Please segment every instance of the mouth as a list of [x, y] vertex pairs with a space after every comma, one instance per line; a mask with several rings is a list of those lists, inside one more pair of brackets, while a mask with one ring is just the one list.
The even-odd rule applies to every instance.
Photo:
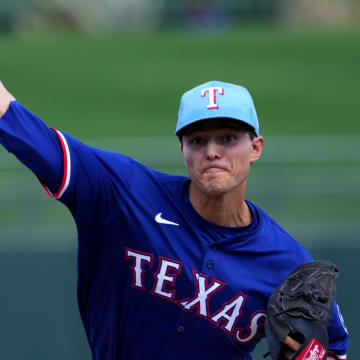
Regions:
[[209, 166], [204, 169], [203, 174], [206, 173], [212, 173], [223, 172], [228, 171], [225, 168], [217, 166]]

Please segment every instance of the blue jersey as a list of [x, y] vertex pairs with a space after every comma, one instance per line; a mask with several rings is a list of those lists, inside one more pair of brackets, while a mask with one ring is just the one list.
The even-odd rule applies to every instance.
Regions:
[[[49, 128], [38, 118], [16, 102], [12, 102], [9, 109], [0, 121], [0, 142], [36, 174], [48, 193], [66, 205], [74, 217], [78, 232], [78, 305], [94, 360], [182, 359], [251, 359], [251, 352], [264, 334], [267, 300], [274, 289], [297, 266], [312, 259], [310, 254], [259, 207], [247, 201], [253, 216], [252, 224], [239, 228], [219, 226], [204, 220], [194, 209], [189, 200], [189, 178], [165, 174], [153, 170], [126, 156], [91, 147], [66, 134]], [[330, 348], [344, 360], [349, 340], [336, 303], [331, 321], [336, 326], [329, 328]]]

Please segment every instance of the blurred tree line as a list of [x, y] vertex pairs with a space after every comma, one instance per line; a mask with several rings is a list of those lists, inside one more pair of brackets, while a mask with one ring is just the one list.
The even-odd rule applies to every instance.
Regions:
[[26, 31], [56, 28], [67, 28], [83, 30], [116, 29], [146, 30], [163, 28], [190, 29], [198, 28], [209, 30], [252, 22], [278, 22], [320, 25], [342, 25], [350, 23], [358, 23], [360, 18], [360, 0], [211, 0], [79, 0], [1, 0], [0, 5], [0, 30], [7, 31]]

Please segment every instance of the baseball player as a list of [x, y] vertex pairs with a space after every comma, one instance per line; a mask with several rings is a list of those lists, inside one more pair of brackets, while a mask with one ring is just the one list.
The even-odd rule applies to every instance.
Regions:
[[[257, 115], [250, 93], [243, 87], [223, 82], [211, 81], [186, 92], [181, 99], [176, 130], [189, 177], [177, 176], [157, 172], [126, 156], [85, 145], [66, 133], [50, 128], [35, 115], [25, 108], [0, 84], [0, 143], [35, 173], [48, 194], [68, 207], [76, 222], [78, 233], [78, 306], [94, 360], [145, 359], [250, 359], [253, 349], [263, 336], [268, 298], [278, 284], [297, 266], [311, 260], [311, 255], [258, 206], [245, 199], [246, 182], [251, 164], [259, 159], [265, 140], [260, 136]], [[346, 359], [348, 336], [337, 305], [334, 304], [331, 326], [328, 331], [333, 358]]]

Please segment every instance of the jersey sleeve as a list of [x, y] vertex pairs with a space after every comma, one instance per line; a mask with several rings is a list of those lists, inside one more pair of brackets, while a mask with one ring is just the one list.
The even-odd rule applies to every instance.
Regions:
[[107, 221], [106, 217], [100, 216], [106, 209], [110, 217], [114, 202], [121, 202], [125, 198], [130, 186], [131, 180], [132, 159], [122, 155], [109, 152], [86, 145], [68, 134], [48, 127], [41, 119], [14, 100], [5, 114], [0, 120], [0, 142], [8, 151], [12, 153], [37, 176], [40, 182], [50, 196], [61, 201], [69, 208], [77, 222], [83, 220], [86, 224], [103, 219]]
[[59, 133], [48, 128], [36, 115], [32, 113], [15, 101], [10, 103], [9, 108], [0, 120], [0, 142], [9, 152], [13, 154], [26, 166], [33, 171], [42, 183], [47, 184], [48, 190], [56, 194], [63, 192], [65, 186], [61, 189], [63, 169], [63, 157], [61, 147], [59, 140]]
[[329, 353], [336, 356], [337, 359], [345, 360], [347, 357], [347, 352], [349, 341], [348, 332], [343, 319], [339, 306], [334, 302], [333, 310], [333, 314], [330, 318], [331, 325], [328, 329], [329, 341]]

